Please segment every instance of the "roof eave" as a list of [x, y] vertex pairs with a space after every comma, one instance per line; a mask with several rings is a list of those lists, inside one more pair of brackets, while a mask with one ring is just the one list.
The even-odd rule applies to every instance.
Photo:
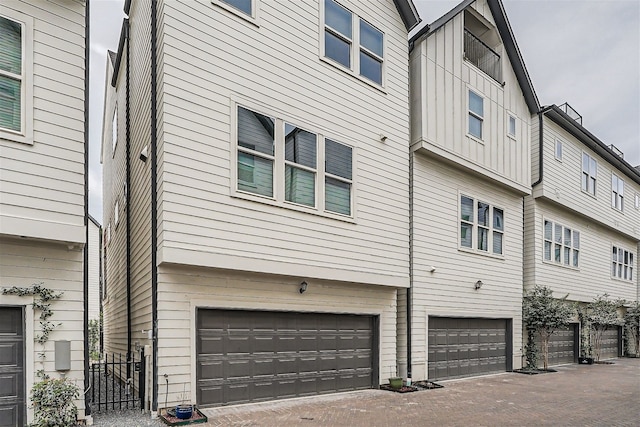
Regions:
[[412, 0], [394, 0], [394, 3], [399, 13], [407, 31], [408, 32], [412, 30], [417, 25], [422, 21], [417, 10]]

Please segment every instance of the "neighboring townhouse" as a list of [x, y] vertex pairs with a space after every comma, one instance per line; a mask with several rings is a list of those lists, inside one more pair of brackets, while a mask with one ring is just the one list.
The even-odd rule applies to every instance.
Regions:
[[523, 263], [523, 198], [530, 193], [530, 119], [539, 109], [538, 102], [506, 16], [502, 2], [498, 0], [478, 0], [463, 2], [414, 36], [411, 41], [410, 67], [411, 85], [411, 265], [412, 286], [399, 297], [399, 335], [408, 330], [408, 340], [399, 351], [408, 350], [408, 375], [415, 380], [438, 380], [507, 371], [521, 366]]
[[150, 387], [147, 394], [152, 410], [178, 402], [181, 395], [203, 407], [377, 387], [396, 371], [396, 292], [409, 286], [409, 172], [408, 31], [420, 20], [411, 0], [282, 2], [251, 0], [125, 1], [125, 21], [117, 54], [109, 59], [102, 154], [104, 177], [104, 215], [106, 266], [104, 306], [106, 351], [132, 354], [141, 347], [150, 358]]
[[[613, 146], [607, 146], [582, 125], [582, 118], [567, 104], [544, 107], [538, 117], [531, 122], [532, 144], [532, 169], [533, 193], [525, 200], [525, 290], [537, 285], [550, 287], [557, 297], [584, 304], [605, 293], [613, 299], [638, 300], [638, 246], [640, 242], [640, 172], [623, 159], [623, 155]], [[550, 361], [554, 364], [577, 362], [580, 344], [578, 318], [570, 326], [554, 335], [550, 350]], [[603, 357], [616, 357], [622, 354], [621, 328], [611, 328], [607, 333], [603, 351]]]
[[88, 258], [88, 291], [87, 295], [88, 301], [88, 320], [99, 320], [101, 312], [101, 300], [102, 256], [101, 252], [102, 238], [102, 228], [96, 219], [89, 215], [87, 224], [88, 226], [88, 238], [87, 242]]
[[[12, 0], [0, 2], [0, 288], [4, 290], [12, 287], [27, 288], [34, 284], [40, 284], [51, 291], [64, 293], [61, 298], [52, 302], [50, 322], [57, 325], [43, 346], [35, 341], [41, 333], [40, 312], [31, 308], [35, 297], [0, 293], [0, 425], [21, 426], [33, 422], [33, 410], [29, 398], [33, 384], [40, 381], [38, 371], [53, 378], [67, 377], [77, 384], [81, 396], [87, 385], [85, 373], [87, 368], [84, 334], [86, 321], [86, 256], [85, 247], [87, 227], [87, 95], [88, 91], [87, 6], [83, 1]], [[85, 418], [85, 403], [82, 396], [76, 403], [80, 418]]]

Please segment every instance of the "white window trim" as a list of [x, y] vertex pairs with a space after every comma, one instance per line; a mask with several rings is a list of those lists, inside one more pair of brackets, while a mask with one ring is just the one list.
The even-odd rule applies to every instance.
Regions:
[[119, 222], [119, 200], [117, 200], [115, 201], [114, 210], [114, 225], [116, 229], [117, 229]]
[[251, 0], [252, 4], [252, 13], [253, 14], [249, 15], [227, 3], [226, 3], [221, 0], [211, 0], [211, 3], [240, 18], [256, 26], [256, 27], [260, 27], [259, 20], [259, 10], [260, 0]]
[[33, 115], [34, 111], [33, 102], [33, 57], [34, 53], [33, 46], [34, 18], [24, 14], [7, 8], [3, 8], [1, 14], [4, 17], [22, 25], [22, 73], [21, 96], [22, 100], [21, 105], [21, 131], [19, 132], [7, 129], [0, 129], [0, 140], [3, 139], [26, 144], [33, 145], [33, 126], [34, 122]]
[[[323, 131], [318, 127], [302, 119], [290, 116], [250, 100], [237, 98], [231, 102], [231, 129], [230, 188], [230, 195], [235, 198], [261, 203], [352, 223], [357, 223], [357, 161], [358, 156], [356, 143], [343, 136]], [[285, 172], [284, 147], [279, 147], [278, 140], [281, 126], [276, 125], [273, 161], [273, 196], [271, 197], [244, 191], [238, 189], [237, 168], [237, 157], [238, 149], [237, 138], [238, 106], [275, 118], [277, 123], [283, 123], [295, 124], [310, 132], [315, 133], [317, 137], [317, 148], [316, 189], [315, 206], [309, 206], [285, 200], [284, 184]], [[326, 138], [352, 148], [351, 207], [350, 205], [351, 215], [346, 215], [324, 209], [325, 201], [325, 176], [336, 178], [332, 175], [327, 175], [325, 171], [325, 142]], [[340, 181], [349, 182], [349, 180], [341, 177], [337, 177]]]
[[[559, 138], [555, 138], [554, 151], [554, 158], [560, 162], [564, 161], [563, 160], [564, 149], [564, 145], [563, 141]], [[560, 148], [560, 157], [558, 157], [558, 145]]]
[[[617, 280], [622, 281], [626, 283], [634, 283], [633, 277], [634, 273], [637, 274], [637, 261], [635, 252], [615, 243], [611, 245], [610, 254], [610, 262], [609, 266], [610, 270], [610, 276], [613, 280]], [[634, 259], [627, 264], [624, 263], [624, 256], [622, 262], [614, 261], [611, 258], [614, 247], [618, 252], [623, 251], [628, 253], [633, 256]], [[631, 277], [625, 279], [623, 274], [621, 271], [621, 276], [614, 275], [611, 267], [614, 262], [618, 266], [622, 266], [622, 268], [631, 268]]]
[[[576, 228], [567, 226], [561, 223], [545, 217], [542, 220], [542, 262], [548, 264], [564, 268], [567, 268], [575, 270], [580, 270], [582, 259], [582, 247], [581, 249], [582, 232]], [[545, 222], [550, 222], [552, 226], [551, 251], [551, 260], [545, 260], [545, 243], [547, 240], [545, 236]], [[560, 261], [556, 263], [554, 255], [554, 245], [556, 244], [555, 237], [555, 225], [562, 227], [562, 233], [560, 247]], [[571, 246], [564, 245], [564, 232], [565, 228], [571, 230]], [[565, 264], [564, 260], [565, 253], [564, 248], [570, 248], [570, 260], [569, 264]], [[573, 266], [573, 252], [578, 251], [578, 266]], [[577, 249], [574, 245], [574, 238], [576, 231], [580, 236]]]
[[[517, 141], [518, 125], [518, 116], [513, 113], [507, 110], [506, 114], [507, 118], [506, 123], [506, 136], [509, 138]], [[514, 135], [510, 133], [510, 121], [513, 117], [513, 119], [515, 123]]]
[[636, 209], [639, 210], [640, 210], [640, 193], [635, 193], [634, 204]]
[[111, 123], [112, 137], [112, 157], [114, 157], [118, 141], [118, 135], [119, 131], [118, 126], [118, 105], [116, 101]]
[[[319, 59], [323, 62], [332, 66], [340, 70], [362, 82], [386, 94], [387, 59], [385, 57], [388, 51], [387, 42], [387, 36], [380, 26], [375, 24], [369, 19], [364, 19], [365, 14], [355, 8], [353, 4], [351, 8], [347, 7], [339, 1], [335, 0], [334, 1], [352, 14], [352, 32], [350, 56], [351, 62], [351, 67], [347, 67], [325, 55], [325, 9], [324, 4], [325, 0], [319, 0], [319, 26], [320, 30], [319, 37]], [[364, 21], [382, 33], [383, 37], [383, 56], [382, 58], [360, 45], [360, 20]], [[382, 60], [382, 82], [380, 84], [360, 75], [360, 62], [359, 55], [361, 49], [370, 54], [374, 57]]]
[[[475, 89], [467, 85], [466, 108], [467, 106], [466, 125], [466, 136], [480, 143], [484, 144], [485, 132], [484, 126], [486, 118], [486, 114], [484, 106], [484, 101], [486, 98], [482, 93]], [[470, 110], [470, 99], [469, 92], [472, 92], [478, 96], [483, 99], [483, 116], [479, 116]], [[470, 133], [470, 124], [469, 117], [472, 115], [477, 118], [481, 120], [481, 133], [482, 137], [478, 137]]]
[[[624, 193], [625, 181], [621, 177], [616, 174], [612, 172], [611, 186], [611, 194], [612, 198], [611, 202], [612, 208], [620, 212], [624, 212]], [[618, 185], [614, 190], [613, 186], [613, 179], [615, 176]], [[622, 184], [622, 191], [620, 194], [618, 191], [620, 181]], [[620, 206], [618, 208], [618, 201], [620, 202]]]
[[[580, 183], [581, 191], [586, 194], [592, 197], [597, 198], [598, 183], [598, 163], [597, 159], [590, 154], [583, 150], [580, 160], [581, 170], [580, 174], [581, 178], [580, 179]], [[588, 188], [590, 180], [592, 176], [590, 169], [589, 171], [587, 185], [587, 189], [582, 189], [582, 175], [585, 173], [583, 165], [583, 158], [585, 154], [591, 159], [595, 160], [596, 164], [596, 172], [594, 181], [595, 181], [593, 190], [593, 194]], [[590, 161], [589, 164], [590, 166]]]
[[[456, 227], [457, 225], [457, 234], [458, 250], [461, 251], [490, 257], [500, 259], [505, 259], [506, 247], [506, 238], [507, 233], [506, 222], [506, 212], [504, 208], [485, 201], [483, 199], [472, 196], [462, 191], [458, 191], [457, 205], [458, 203]], [[461, 198], [463, 196], [473, 200], [473, 221], [463, 221], [472, 224], [472, 244], [471, 248], [461, 245], [461, 233], [462, 213]], [[487, 245], [491, 250], [485, 251], [477, 248], [478, 229], [477, 206], [478, 202], [489, 204], [489, 226], [484, 228], [488, 228], [488, 234]], [[494, 231], [502, 233], [503, 237], [502, 244], [502, 254], [493, 253], [493, 237]], [[495, 230], [493, 221], [494, 209], [500, 209], [503, 213], [503, 230]]]

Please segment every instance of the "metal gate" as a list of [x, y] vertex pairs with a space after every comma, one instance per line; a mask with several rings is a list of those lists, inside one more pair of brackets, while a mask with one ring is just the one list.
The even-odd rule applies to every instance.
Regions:
[[132, 354], [128, 357], [118, 354], [105, 355], [103, 361], [91, 364], [90, 375], [91, 386], [90, 391], [90, 404], [92, 413], [114, 410], [133, 409], [139, 409], [143, 407], [145, 396], [145, 362], [144, 351], [140, 351], [139, 360]]

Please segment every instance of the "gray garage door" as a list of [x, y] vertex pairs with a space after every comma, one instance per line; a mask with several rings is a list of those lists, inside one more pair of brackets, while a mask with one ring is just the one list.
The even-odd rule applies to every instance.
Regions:
[[16, 307], [0, 307], [0, 426], [24, 426], [25, 399], [24, 394], [24, 349], [23, 316], [22, 308]]
[[[575, 354], [577, 347], [577, 336], [574, 325], [571, 325], [566, 328], [561, 329], [557, 331], [551, 336], [549, 344], [549, 365], [557, 365], [571, 363], [575, 362]], [[539, 365], [542, 366], [542, 349], [541, 342], [538, 340], [538, 347], [540, 352]]]
[[615, 358], [619, 356], [619, 350], [620, 346], [619, 337], [619, 327], [611, 327], [605, 331], [603, 337], [600, 354], [600, 359], [604, 359]]
[[197, 315], [197, 400], [201, 406], [215, 406], [371, 388], [378, 376], [376, 369], [376, 318], [372, 316], [333, 314], [222, 310], [199, 309]]
[[457, 318], [429, 317], [428, 348], [428, 375], [430, 380], [439, 380], [499, 372], [504, 372], [510, 369], [511, 350], [510, 341], [510, 335], [508, 331], [509, 321], [504, 319]]

